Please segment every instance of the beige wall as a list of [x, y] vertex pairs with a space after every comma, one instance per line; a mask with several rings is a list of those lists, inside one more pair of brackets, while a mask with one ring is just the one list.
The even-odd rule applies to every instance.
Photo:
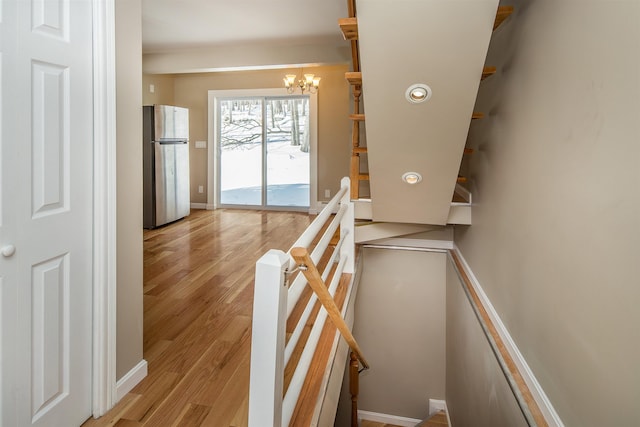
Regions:
[[[167, 105], [174, 105], [174, 81], [175, 79], [173, 75], [152, 75], [144, 74], [142, 77], [142, 101], [143, 105], [152, 105], [156, 104]], [[153, 92], [151, 92], [151, 86], [153, 86]]]
[[116, 375], [119, 379], [137, 365], [143, 358], [143, 317], [142, 294], [143, 275], [142, 250], [142, 113], [141, 78], [142, 74], [141, 59], [141, 0], [116, 0], [115, 8], [116, 28], [116, 107], [117, 143], [116, 147], [117, 179], [117, 312], [117, 358]]
[[148, 74], [197, 73], [218, 72], [243, 69], [279, 69], [284, 64], [323, 64], [328, 65], [349, 63], [351, 59], [349, 45], [339, 35], [330, 43], [326, 39], [315, 44], [311, 43], [282, 44], [276, 43], [235, 43], [175, 50], [164, 52], [148, 52], [143, 55], [143, 71]]
[[[424, 420], [428, 414], [428, 399], [444, 400], [445, 396], [445, 304], [446, 254], [440, 253], [367, 248], [362, 251], [363, 268], [356, 301], [353, 333], [371, 366], [370, 370], [363, 372], [360, 376], [360, 396], [358, 408], [362, 410]], [[345, 409], [345, 399], [341, 399], [341, 414]], [[348, 392], [348, 387], [343, 389], [343, 394]]]
[[[208, 90], [267, 88], [281, 88], [283, 76], [291, 71], [300, 75], [300, 69], [290, 70], [273, 70], [176, 75], [174, 82], [174, 105], [190, 108], [190, 128], [191, 152], [190, 156], [191, 180], [191, 202], [196, 203], [206, 203], [207, 184], [207, 149], [194, 149], [196, 139], [206, 141], [208, 137], [207, 124]], [[345, 65], [304, 68], [322, 77], [318, 98], [318, 193], [321, 201], [325, 189], [330, 189], [332, 194], [338, 191], [340, 178], [348, 175], [350, 151], [349, 88], [343, 74], [349, 69]], [[204, 193], [197, 193], [198, 185], [204, 185]]]
[[453, 426], [460, 427], [486, 426], [499, 427], [527, 427], [526, 421], [468, 299], [453, 263], [449, 259], [447, 263], [446, 284], [446, 399], [448, 412]]
[[482, 84], [476, 110], [490, 113], [487, 119], [471, 126], [470, 143], [475, 150], [469, 167], [475, 184], [473, 226], [456, 228], [456, 242], [566, 426], [637, 425], [640, 394], [640, 279], [640, 55], [640, 1], [604, 1], [540, 0], [532, 2], [516, 1], [516, 14], [494, 35], [487, 64], [498, 66], [498, 73]]

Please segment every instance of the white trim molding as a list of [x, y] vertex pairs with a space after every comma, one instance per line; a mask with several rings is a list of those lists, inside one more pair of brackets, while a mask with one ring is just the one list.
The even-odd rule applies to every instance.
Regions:
[[[218, 155], [219, 148], [218, 139], [218, 98], [232, 98], [253, 97], [257, 98], [270, 97], [282, 97], [297, 96], [301, 94], [288, 94], [286, 88], [276, 88], [235, 89], [223, 90], [208, 90], [208, 103], [207, 120], [208, 128], [207, 161], [207, 209], [218, 209], [220, 197], [218, 187], [219, 176]], [[317, 187], [318, 131], [318, 109], [317, 94], [309, 94], [309, 113], [310, 121], [309, 125], [310, 145], [310, 205], [308, 210], [309, 214], [317, 214], [322, 208], [318, 200]]]
[[508, 331], [488, 297], [457, 246], [456, 244], [453, 250], [461, 265], [470, 283], [487, 313], [497, 332], [502, 340], [507, 351], [513, 360], [519, 372], [530, 391], [533, 398], [539, 407], [543, 416], [550, 427], [564, 427], [563, 423], [525, 359], [513, 340]]
[[94, 186], [93, 223], [93, 304], [92, 325], [93, 345], [92, 376], [92, 415], [97, 418], [112, 408], [116, 400], [116, 153], [115, 149], [116, 143], [115, 98], [116, 94], [115, 71], [115, 0], [92, 0], [93, 12], [93, 112], [94, 124], [93, 145], [94, 155], [93, 168]]
[[190, 206], [191, 209], [207, 209], [207, 206], [209, 206], [205, 203], [191, 203]]
[[147, 362], [143, 359], [133, 368], [119, 380], [117, 381], [116, 388], [116, 401], [118, 401], [128, 393], [141, 381], [147, 376]]

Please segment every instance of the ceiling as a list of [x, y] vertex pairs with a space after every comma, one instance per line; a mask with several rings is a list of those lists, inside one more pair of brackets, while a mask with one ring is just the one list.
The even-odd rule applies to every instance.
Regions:
[[142, 0], [142, 40], [144, 53], [163, 52], [188, 49], [238, 45], [269, 45], [273, 46], [335, 44], [343, 40], [336, 20], [347, 16], [347, 0], [324, 0], [320, 1], [280, 0]]

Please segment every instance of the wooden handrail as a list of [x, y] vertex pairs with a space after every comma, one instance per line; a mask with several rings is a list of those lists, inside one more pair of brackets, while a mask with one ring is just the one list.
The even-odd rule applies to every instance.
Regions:
[[369, 369], [369, 365], [364, 357], [358, 344], [345, 322], [340, 312], [326, 286], [316, 266], [310, 256], [307, 249], [303, 247], [296, 247], [291, 249], [290, 253], [291, 257], [295, 260], [298, 266], [304, 266], [301, 270], [318, 299], [326, 310], [328, 315], [347, 343], [365, 369]]
[[448, 250], [449, 254], [460, 277], [462, 285], [473, 308], [476, 313], [481, 326], [500, 365], [516, 398], [518, 404], [523, 409], [522, 413], [526, 419], [528, 425], [540, 427], [549, 427], [546, 419], [533, 395], [513, 357], [509, 352], [502, 337], [483, 302], [480, 298], [469, 276], [465, 267], [456, 250]]

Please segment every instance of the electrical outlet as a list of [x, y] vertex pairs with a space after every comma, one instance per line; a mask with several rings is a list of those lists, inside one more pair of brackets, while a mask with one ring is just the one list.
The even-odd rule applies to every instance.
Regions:
[[331, 197], [331, 193], [329, 189], [325, 189], [324, 193], [324, 197], [326, 198], [330, 198]]
[[154, 84], [150, 84], [149, 87], [149, 91], [150, 93], [154, 93], [155, 92], [155, 88]]
[[195, 148], [201, 149], [206, 148], [206, 141], [195, 141]]
[[204, 188], [203, 185], [199, 185], [198, 188], [198, 193], [202, 193], [204, 192]]

